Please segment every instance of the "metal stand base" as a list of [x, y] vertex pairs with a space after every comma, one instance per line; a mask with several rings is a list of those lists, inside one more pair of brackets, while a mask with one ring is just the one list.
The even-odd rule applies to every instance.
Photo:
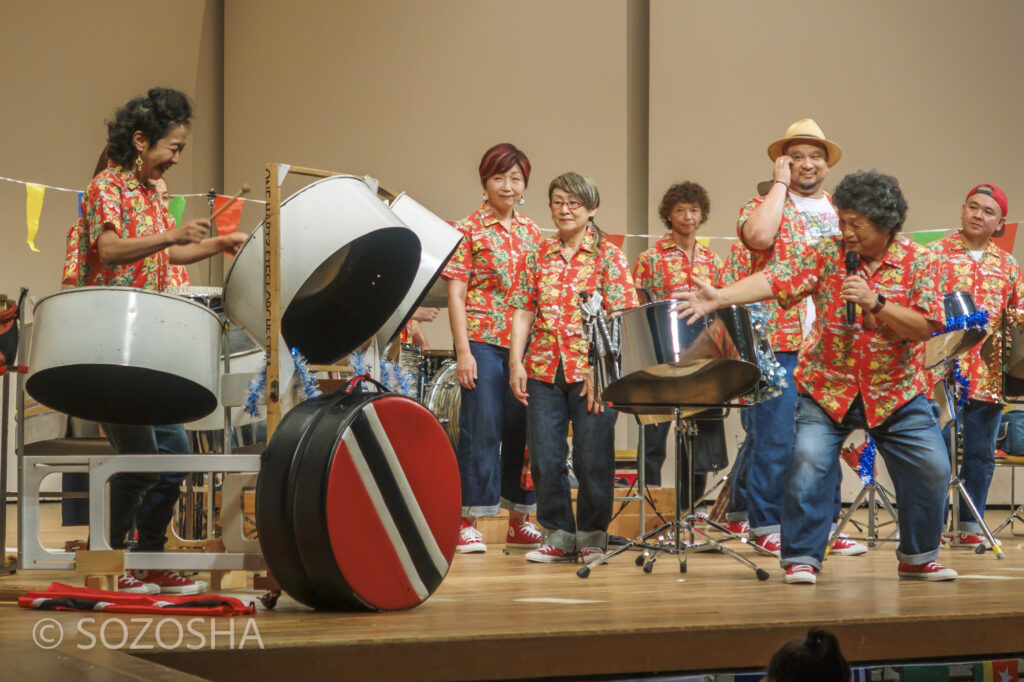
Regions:
[[[769, 573], [750, 560], [714, 539], [696, 526], [697, 522], [704, 523], [729, 536], [756, 547], [746, 539], [730, 532], [719, 524], [696, 514], [695, 508], [698, 501], [694, 498], [693, 444], [696, 433], [696, 426], [691, 420], [683, 419], [678, 409], [675, 414], [677, 439], [677, 473], [681, 467], [682, 453], [686, 454], [687, 460], [689, 512], [682, 516], [680, 492], [677, 488], [674, 520], [646, 533], [578, 570], [577, 575], [581, 578], [587, 578], [593, 568], [634, 547], [644, 550], [635, 560], [636, 566], [642, 566], [645, 573], [651, 573], [658, 558], [663, 554], [677, 555], [681, 574], [687, 572], [687, 556], [690, 551], [703, 551], [716, 550], [729, 556], [753, 570], [757, 579], [763, 581], [769, 579]], [[694, 542], [695, 533], [706, 541], [701, 543]], [[685, 532], [688, 540], [682, 540]], [[654, 542], [647, 542], [653, 538]]]
[[[950, 547], [964, 547], [971, 546], [957, 542], [961, 531], [957, 528], [959, 519], [957, 500], [957, 493], [964, 500], [981, 529], [981, 533], [988, 542], [997, 558], [1001, 560], [1005, 558], [1002, 548], [985, 522], [983, 516], [979, 511], [964, 486], [964, 481], [961, 477], [957, 476], [950, 481], [948, 488], [952, 508], [949, 532], [951, 533]], [[975, 553], [982, 554], [986, 551], [985, 543], [975, 546]]]
[[[848, 523], [853, 523], [852, 516], [861, 506], [867, 497], [868, 512], [867, 536], [855, 538], [866, 541], [869, 547], [873, 547], [880, 542], [898, 541], [898, 527], [891, 533], [883, 538], [878, 535], [879, 530], [884, 526], [898, 523], [898, 517], [892, 502], [893, 495], [881, 485], [875, 481], [864, 485], [847, 511], [841, 515], [835, 531], [830, 538], [827, 546], [831, 547]], [[881, 524], [877, 523], [877, 505], [879, 501], [892, 520]]]

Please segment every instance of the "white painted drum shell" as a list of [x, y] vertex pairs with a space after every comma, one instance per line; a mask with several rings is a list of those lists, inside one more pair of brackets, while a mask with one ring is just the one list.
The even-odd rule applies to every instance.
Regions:
[[205, 306], [180, 297], [128, 287], [86, 287], [62, 291], [42, 299], [35, 305], [33, 334], [25, 390], [40, 403], [80, 418], [109, 422], [152, 425], [178, 423], [207, 415], [216, 404], [222, 324], [217, 315]]
[[[462, 234], [411, 197], [403, 192], [391, 202], [391, 209], [419, 238], [423, 248], [418, 269], [409, 292], [398, 308], [376, 335], [379, 346], [383, 348], [398, 335], [407, 320], [445, 266], [462, 238]], [[424, 302], [423, 305], [429, 305], [434, 302]]]
[[[281, 207], [280, 308], [284, 319], [298, 292], [311, 280], [326, 282], [340, 273], [331, 271], [327, 261], [345, 247], [364, 237], [375, 240], [376, 271], [370, 274], [374, 282], [353, 281], [348, 297], [362, 299], [343, 303], [358, 308], [358, 313], [347, 314], [344, 319], [310, 320], [311, 325], [332, 325], [338, 339], [325, 339], [319, 328], [311, 336], [323, 342], [321, 348], [314, 350], [295, 344], [311, 363], [322, 364], [336, 361], [373, 336], [407, 294], [415, 273], [421, 247], [415, 235], [376, 195], [360, 177], [340, 175], [326, 178], [310, 184], [284, 200]], [[234, 258], [224, 284], [224, 313], [262, 346], [265, 340], [264, 281], [264, 226], [261, 222]], [[285, 322], [282, 318], [282, 330], [288, 343], [292, 343]], [[367, 289], [375, 293], [363, 296]]]

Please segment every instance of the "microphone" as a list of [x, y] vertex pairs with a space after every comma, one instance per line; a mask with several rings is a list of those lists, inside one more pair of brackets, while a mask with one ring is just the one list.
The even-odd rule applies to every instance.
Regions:
[[[858, 262], [858, 254], [852, 251], [847, 251], [845, 258], [846, 271], [848, 276], [856, 273]], [[856, 312], [854, 302], [848, 301], [846, 305], [846, 319], [848, 325], [854, 325]]]

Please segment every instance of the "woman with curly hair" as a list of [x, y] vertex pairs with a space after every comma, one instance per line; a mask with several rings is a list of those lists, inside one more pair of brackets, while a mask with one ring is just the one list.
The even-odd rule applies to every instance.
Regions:
[[[633, 275], [637, 288], [647, 293], [652, 302], [670, 299], [674, 293], [691, 290], [695, 278], [717, 287], [721, 286], [724, 266], [720, 257], [696, 239], [696, 231], [708, 220], [711, 203], [707, 191], [698, 183], [686, 181], [671, 186], [665, 193], [659, 205], [659, 215], [669, 233], [653, 246], [640, 254]], [[644, 458], [645, 484], [661, 486], [661, 470], [666, 457], [666, 441], [672, 422], [644, 425]], [[699, 473], [695, 475], [694, 495], [698, 498], [702, 497], [706, 483], [706, 473]], [[715, 428], [711, 422], [701, 422], [711, 428]], [[688, 507], [688, 501], [684, 499], [682, 504]]]
[[[83, 197], [78, 245], [78, 286], [117, 286], [162, 291], [172, 283], [172, 264], [185, 265], [222, 252], [235, 253], [247, 237], [243, 232], [208, 238], [211, 221], [199, 218], [175, 227], [155, 185], [179, 161], [188, 135], [193, 110], [185, 95], [175, 90], [154, 87], [145, 96], [133, 99], [119, 109], [108, 125], [107, 153], [111, 163], [93, 177]], [[165, 533], [177, 500], [177, 487], [160, 492], [166, 479], [157, 473], [119, 473], [110, 479], [110, 547], [126, 548], [128, 532], [134, 524], [138, 534], [135, 551], [161, 551], [166, 541]], [[116, 453], [190, 453], [183, 425], [141, 426], [105, 423], [104, 432]], [[208, 589], [207, 583], [192, 581], [171, 570], [135, 571], [120, 578], [117, 586], [124, 591], [181, 594], [194, 594]], [[149, 511], [138, 516], [139, 509]]]
[[[721, 307], [774, 298], [787, 308], [812, 295], [818, 314], [800, 352], [794, 379], [798, 390], [794, 451], [787, 475], [782, 510], [781, 559], [788, 583], [815, 583], [831, 532], [834, 495], [840, 474], [839, 454], [844, 440], [854, 429], [863, 429], [874, 438], [891, 474], [899, 504], [898, 576], [904, 580], [954, 580], [958, 573], [937, 563], [950, 464], [935, 410], [927, 399], [924, 341], [944, 326], [942, 302], [937, 293], [930, 254], [912, 240], [898, 237], [908, 209], [897, 179], [874, 171], [862, 171], [844, 177], [832, 197], [839, 216], [841, 235], [796, 248], [786, 258], [772, 261], [764, 270], [720, 290], [700, 283], [696, 291], [683, 293], [679, 309], [691, 320]], [[854, 274], [847, 274], [847, 254], [856, 265]], [[853, 303], [853, 322], [847, 321], [847, 303]]]

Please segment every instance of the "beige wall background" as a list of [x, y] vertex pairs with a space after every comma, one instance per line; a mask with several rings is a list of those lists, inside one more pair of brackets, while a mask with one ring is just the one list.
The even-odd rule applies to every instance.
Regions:
[[[955, 227], [964, 192], [978, 182], [995, 182], [1010, 195], [1010, 218], [1024, 214], [1024, 173], [1017, 113], [1024, 103], [1018, 75], [1024, 56], [1015, 32], [1024, 19], [1024, 6], [1014, 0], [978, 0], [967, 11], [961, 3], [929, 1], [826, 3], [791, 0], [770, 5], [706, 0], [523, 0], [512, 5], [474, 0], [298, 1], [286, 4], [264, 0], [181, 0], [160, 4], [108, 0], [97, 6], [62, 0], [6, 0], [0, 11], [0, 176], [82, 189], [105, 137], [104, 119], [126, 100], [159, 83], [191, 94], [197, 110], [187, 153], [168, 178], [173, 192], [234, 192], [243, 181], [261, 191], [264, 163], [275, 161], [375, 176], [394, 189], [406, 191], [444, 218], [463, 217], [480, 204], [476, 167], [482, 152], [497, 141], [512, 141], [528, 152], [534, 167], [524, 212], [547, 228], [546, 182], [569, 168], [593, 175], [603, 194], [599, 223], [610, 232], [662, 235], [654, 209], [665, 187], [681, 179], [698, 180], [711, 191], [713, 207], [704, 235], [734, 237], [736, 212], [772, 170], [764, 150], [795, 118], [814, 117], [845, 152], [826, 184], [829, 189], [850, 170], [875, 167], [900, 178], [911, 207], [906, 229]], [[25, 187], [0, 181], [0, 233], [7, 237], [0, 255], [0, 292], [13, 294], [24, 284], [38, 297], [57, 291], [66, 232], [77, 213], [74, 194], [48, 191], [35, 254], [25, 246]], [[444, 319], [427, 327], [434, 347], [451, 347]], [[262, 218], [262, 206], [248, 203], [241, 224], [248, 231]], [[218, 267], [191, 269], [196, 283], [219, 282]], [[203, 215], [206, 202], [189, 198], [189, 215]], [[631, 258], [648, 243], [638, 237], [626, 243]], [[621, 419], [619, 448], [632, 442]], [[711, 247], [723, 255], [730, 243], [715, 239]], [[730, 450], [738, 429], [730, 422]]]

